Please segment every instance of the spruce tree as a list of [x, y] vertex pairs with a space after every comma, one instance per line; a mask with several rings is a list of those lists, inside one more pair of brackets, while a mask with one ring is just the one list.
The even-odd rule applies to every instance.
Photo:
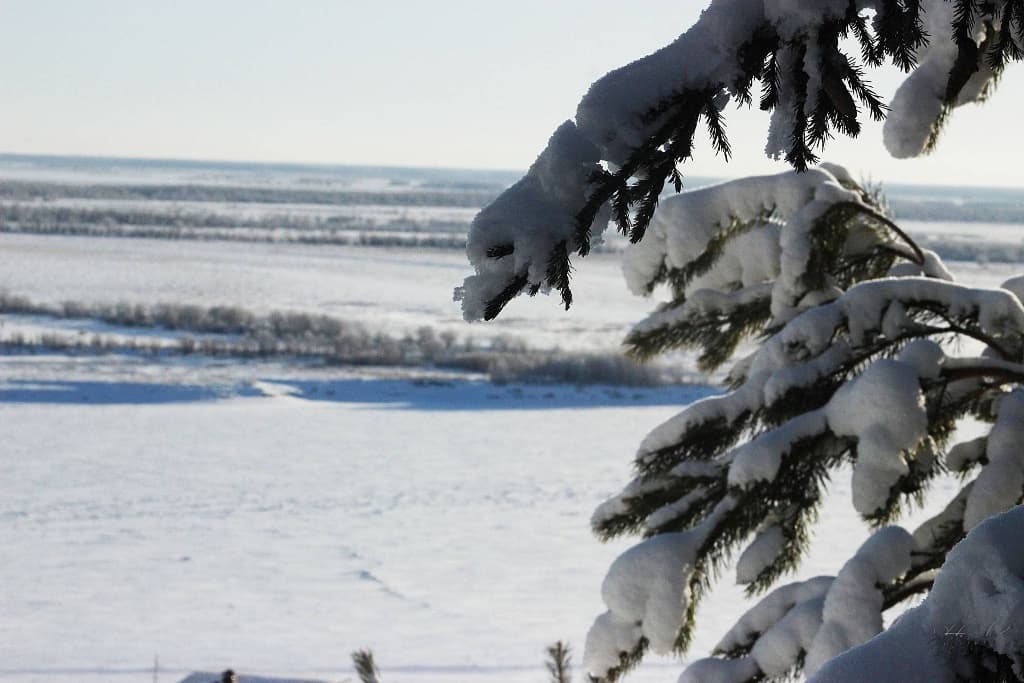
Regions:
[[[477, 215], [467, 251], [476, 272], [456, 291], [467, 319], [492, 318], [517, 294], [554, 290], [569, 307], [572, 255], [586, 256], [609, 219], [636, 245], [626, 256], [627, 284], [641, 294], [664, 284], [670, 299], [629, 333], [626, 350], [640, 359], [678, 348], [695, 349], [705, 371], [727, 368], [725, 393], [688, 406], [644, 439], [635, 458], [635, 478], [593, 514], [593, 529], [603, 539], [630, 532], [645, 538], [613, 562], [601, 592], [607, 608], [588, 633], [583, 664], [592, 680], [615, 681], [649, 651], [685, 653], [693, 633], [695, 609], [725, 564], [735, 559], [737, 578], [752, 596], [769, 591], [722, 640], [714, 657], [692, 664], [680, 681], [757, 681], [822, 670], [837, 680], [828, 661], [882, 631], [882, 613], [946, 580], [922, 613], [946, 616], [978, 609], [1022, 614], [1024, 567], [1002, 549], [1022, 515], [985, 520], [1018, 504], [1024, 492], [1024, 306], [1024, 278], [991, 290], [957, 284], [936, 255], [922, 249], [889, 217], [875, 194], [858, 186], [840, 166], [816, 165], [818, 152], [836, 132], [856, 136], [863, 116], [886, 117], [886, 146], [898, 157], [930, 151], [954, 107], [986, 97], [1007, 62], [1024, 58], [1024, 0], [714, 0], [696, 25], [667, 47], [593, 84], [572, 121], [562, 124], [525, 177]], [[679, 163], [692, 158], [697, 130], [704, 126], [715, 150], [729, 156], [723, 109], [730, 98], [749, 104], [760, 81], [760, 107], [773, 115], [767, 151], [785, 158], [796, 170], [775, 176], [747, 179], [662, 199], [666, 184], [681, 190]], [[834, 575], [775, 587], [781, 577], [799, 565], [828, 482], [842, 466], [852, 468], [853, 507], [876, 531]], [[966, 617], [962, 653], [934, 652], [952, 678], [1024, 680], [1024, 626], [996, 636]], [[958, 472], [965, 484], [939, 515], [911, 531], [893, 524], [910, 504], [921, 500], [935, 476]], [[911, 73], [888, 106], [871, 90], [865, 71], [888, 61]], [[956, 428], [967, 417], [988, 425], [984, 436], [957, 443]], [[954, 566], [938, 573], [954, 546], [977, 526]], [[920, 642], [945, 637], [930, 620]], [[847, 37], [860, 46], [859, 57], [844, 53]]]
[[[1014, 280], [993, 291], [957, 284], [935, 254], [918, 247], [840, 167], [831, 166], [717, 185], [666, 200], [643, 243], [626, 255], [627, 280], [636, 292], [667, 283], [672, 297], [632, 331], [625, 341], [629, 352], [642, 358], [675, 348], [694, 348], [708, 372], [731, 360], [725, 393], [694, 403], [655, 430], [642, 442], [634, 462], [636, 476], [619, 494], [599, 507], [591, 522], [602, 539], [633, 532], [647, 538], [613, 563], [602, 589], [608, 611], [597, 619], [588, 637], [584, 664], [595, 678], [614, 681], [650, 648], [660, 652], [685, 651], [693, 632], [696, 608], [722, 566], [736, 558], [736, 579], [752, 597], [767, 590], [801, 562], [826, 485], [840, 467], [852, 466], [853, 507], [878, 531], [836, 575], [778, 587], [736, 625], [717, 647], [722, 659], [697, 663], [691, 680], [754, 681], [784, 676], [805, 666], [808, 672], [881, 631], [882, 612], [929, 588], [948, 551], [983, 519], [1019, 503], [1024, 485], [1018, 439], [1024, 436], [1024, 391], [1014, 389], [1024, 377], [1024, 280]], [[912, 532], [890, 525], [906, 507], [921, 499], [933, 478], [949, 469], [971, 479], [940, 515]], [[991, 424], [990, 436], [953, 444], [956, 424], [968, 416]], [[751, 340], [757, 350], [733, 360], [734, 351]], [[981, 351], [952, 356], [951, 348]]]

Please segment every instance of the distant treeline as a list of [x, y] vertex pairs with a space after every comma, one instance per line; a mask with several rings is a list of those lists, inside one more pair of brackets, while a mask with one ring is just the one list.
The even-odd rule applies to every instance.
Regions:
[[958, 202], [935, 200], [910, 200], [889, 198], [887, 202], [897, 220], [912, 220], [946, 222], [1020, 223], [1024, 223], [1024, 203], [1014, 202], [990, 202], [980, 201]]
[[162, 304], [88, 304], [80, 302], [44, 304], [19, 296], [0, 293], [0, 313], [58, 318], [97, 320], [112, 326], [164, 329], [204, 336], [180, 336], [168, 342], [109, 332], [80, 333], [55, 331], [36, 336], [16, 331], [3, 336], [0, 347], [23, 349], [43, 348], [84, 351], [127, 351], [160, 354], [174, 353], [245, 358], [307, 358], [348, 365], [426, 366], [484, 373], [496, 382], [596, 384], [647, 386], [679, 383], [692, 378], [662, 366], [641, 365], [617, 353], [582, 353], [532, 349], [518, 338], [499, 336], [484, 343], [426, 326], [406, 335], [394, 335], [368, 329], [363, 325], [321, 315], [298, 312], [278, 312], [260, 316], [239, 307]]
[[446, 190], [434, 189], [406, 189], [390, 191], [343, 190], [324, 190], [300, 188], [250, 187], [242, 186], [185, 184], [164, 185], [78, 184], [5, 180], [0, 183], [0, 200], [22, 201], [56, 199], [135, 200], [288, 204], [347, 205], [377, 205], [421, 207], [482, 207], [497, 196], [499, 190], [461, 187]]
[[941, 258], [947, 261], [969, 261], [999, 263], [1019, 263], [1024, 262], [1024, 240], [1019, 243], [988, 242], [983, 239], [970, 241], [962, 239], [934, 238], [914, 238], [922, 246], [932, 250], [939, 254]]
[[[352, 206], [366, 205], [428, 207], [482, 208], [498, 195], [502, 187], [484, 182], [437, 182], [386, 190], [351, 190], [245, 186], [210, 184], [84, 184], [32, 181], [2, 180], [0, 184], [0, 200], [15, 201], [29, 201], [63, 199], [161, 201], [283, 204], [302, 204]], [[951, 201], [943, 199], [916, 199], [890, 195], [887, 202], [898, 219], [934, 221], [1024, 223], [1024, 202], [1011, 199], [984, 199], [961, 201]]]
[[465, 248], [468, 223], [430, 219], [390, 218], [386, 221], [369, 223], [351, 216], [314, 217], [301, 215], [241, 217], [212, 212], [103, 208], [86, 208], [23, 204], [0, 204], [0, 232], [83, 236], [255, 242], [289, 242], [311, 244], [424, 247], [450, 249]]
[[326, 245], [384, 247], [417, 247], [443, 249], [465, 249], [466, 235], [456, 233], [405, 233], [371, 230], [297, 230], [293, 229], [164, 227], [139, 225], [110, 226], [82, 224], [41, 225], [0, 223], [0, 233], [16, 233], [100, 237], [141, 238], [179, 240], [247, 242], [262, 243], [288, 243]]
[[386, 220], [376, 220], [350, 215], [311, 215], [301, 214], [237, 215], [223, 212], [174, 209], [155, 209], [108, 207], [79, 207], [59, 206], [43, 203], [0, 203], [0, 224], [10, 224], [16, 229], [59, 232], [64, 226], [99, 226], [113, 230], [122, 226], [172, 228], [292, 229], [296, 230], [311, 229], [357, 229], [381, 231], [442, 232], [459, 232], [464, 234], [468, 229], [468, 222], [404, 216], [390, 217]]
[[[418, 226], [401, 231], [397, 225], [387, 228], [365, 226], [304, 228], [262, 227], [195, 227], [179, 225], [134, 225], [119, 223], [54, 223], [30, 221], [20, 222], [6, 221], [0, 216], [0, 232], [18, 232], [104, 238], [142, 238], [162, 240], [182, 240], [348, 246], [462, 250], [466, 248], [466, 226], [450, 231], [428, 231]], [[934, 251], [946, 261], [979, 261], [995, 263], [1024, 263], [1024, 239], [1020, 244], [921, 237], [916, 242]], [[609, 240], [594, 247], [595, 252], [621, 251], [627, 245], [622, 241]]]

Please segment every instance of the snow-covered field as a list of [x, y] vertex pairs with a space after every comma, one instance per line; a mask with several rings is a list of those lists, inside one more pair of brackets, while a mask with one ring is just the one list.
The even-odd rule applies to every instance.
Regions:
[[[0, 677], [15, 681], [150, 680], [147, 668], [157, 654], [169, 681], [192, 667], [342, 678], [350, 650], [372, 646], [390, 681], [538, 681], [543, 646], [560, 637], [580, 646], [591, 618], [600, 610], [599, 587], [605, 568], [626, 543], [600, 545], [588, 532], [589, 512], [626, 480], [631, 451], [649, 428], [707, 390], [682, 388], [644, 391], [507, 386], [301, 372], [280, 365], [163, 371], [138, 360], [6, 357], [0, 387], [0, 421], [7, 426], [2, 460], [8, 486], [0, 504], [0, 545], [8, 551], [0, 570], [0, 642], [5, 642]], [[848, 482], [841, 478], [804, 575], [836, 571], [835, 562], [867, 535], [848, 510]], [[705, 606], [694, 652], [706, 651], [728, 627], [743, 604], [737, 590], [724, 590]], [[637, 681], [672, 680], [664, 664], [650, 667]]]
[[[350, 677], [349, 652], [372, 647], [389, 683], [514, 683], [543, 680], [542, 649], [557, 638], [571, 642], [579, 662], [585, 631], [602, 608], [599, 587], [608, 564], [629, 542], [601, 545], [589, 533], [590, 511], [627, 481], [631, 456], [643, 435], [686, 403], [711, 391], [707, 387], [629, 388], [493, 385], [474, 377], [423, 371], [361, 370], [282, 362], [21, 353], [0, 356], [0, 467], [6, 484], [0, 498], [0, 682], [47, 683], [152, 682], [155, 656], [163, 683], [180, 681], [190, 670], [234, 670], [339, 681]], [[653, 304], [628, 295], [615, 256], [597, 253], [581, 263], [574, 279], [577, 304], [566, 314], [554, 299], [515, 300], [496, 324], [465, 326], [450, 292], [469, 270], [457, 251], [1, 234], [0, 289], [41, 302], [229, 304], [260, 313], [293, 309], [331, 315], [387, 330], [412, 331], [424, 325], [485, 339], [508, 333], [539, 347], [608, 351]], [[833, 572], [868, 533], [849, 508], [849, 476], [839, 476], [801, 577]], [[693, 654], [705, 653], [741, 613], [745, 601], [726, 576], [701, 613]], [[1020, 271], [1016, 265], [956, 264], [953, 271], [964, 281], [992, 287]], [[239, 183], [239, 174], [170, 168], [144, 181]], [[72, 182], [77, 171], [29, 166], [7, 173], [20, 179]], [[676, 680], [680, 664], [655, 660], [631, 678], [641, 683]], [[14, 326], [71, 330], [81, 323], [0, 316], [0, 332]], [[307, 176], [264, 176], [250, 170], [249, 184], [308, 186]], [[130, 168], [91, 172], [94, 182], [136, 182]], [[344, 176], [329, 181], [340, 187], [390, 187]], [[930, 510], [947, 499], [956, 484], [939, 481]], [[994, 238], [965, 224], [934, 231]]]

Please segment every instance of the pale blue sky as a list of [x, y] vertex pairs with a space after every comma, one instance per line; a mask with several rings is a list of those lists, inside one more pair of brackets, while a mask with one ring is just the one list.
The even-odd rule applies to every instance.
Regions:
[[[459, 0], [279, 0], [0, 0], [0, 61], [4, 66], [0, 104], [0, 152], [494, 168], [526, 168], [557, 124], [573, 115], [578, 99], [593, 79], [672, 40], [696, 20], [704, 0], [521, 0], [502, 2]], [[895, 162], [885, 155], [877, 129], [869, 129], [859, 142], [834, 145], [827, 157], [878, 179], [966, 184], [1024, 185], [1016, 176], [1018, 147], [980, 133], [1018, 128], [1024, 88], [1016, 68], [990, 104], [956, 116], [938, 154], [923, 161]], [[700, 175], [740, 175], [784, 168], [762, 156], [765, 115], [729, 109], [728, 119], [738, 157], [727, 168], [703, 146], [689, 172]], [[896, 86], [895, 77], [875, 79], [884, 93]]]

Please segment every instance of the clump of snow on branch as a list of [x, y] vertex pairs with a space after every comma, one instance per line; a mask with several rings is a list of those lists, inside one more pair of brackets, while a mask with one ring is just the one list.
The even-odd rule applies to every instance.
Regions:
[[695, 662], [680, 676], [679, 683], [696, 683], [707, 680], [735, 683], [756, 679], [760, 676], [783, 677], [806, 658], [806, 671], [812, 672], [833, 656], [863, 642], [881, 631], [883, 599], [881, 588], [906, 572], [910, 567], [913, 539], [904, 529], [895, 526], [881, 529], [866, 541], [835, 577], [822, 576], [776, 588], [746, 613], [715, 647], [716, 652], [727, 654], [746, 653], [727, 660], [711, 658]]
[[[728, 653], [743, 649], [757, 649], [757, 643], [796, 608], [800, 608], [800, 614], [809, 610], [817, 612], [817, 623], [820, 624], [821, 608], [825, 597], [835, 578], [831, 576], [820, 576], [808, 580], [784, 585], [775, 589], [763, 598], [752, 608], [745, 613], [715, 647], [716, 652]], [[790, 667], [792, 663], [782, 666], [783, 671]], [[800, 652], [793, 652], [793, 662]], [[806, 645], [811, 643], [809, 637]], [[813, 631], [809, 636], [813, 638]]]
[[1024, 390], [1018, 389], [1000, 398], [997, 420], [988, 437], [985, 450], [988, 461], [975, 481], [973, 490], [967, 500], [964, 521], [965, 529], [971, 529], [988, 517], [1018, 502], [1024, 489]]
[[993, 674], [999, 657], [1004, 657], [1013, 676], [1024, 679], [1024, 563], [1024, 507], [1018, 506], [1010, 511], [990, 518], [980, 524], [950, 552], [929, 596], [921, 605], [905, 613], [880, 636], [833, 659], [809, 679], [810, 683], [858, 683], [867, 679], [877, 683], [905, 683], [909, 681], [927, 681], [931, 683], [955, 683], [965, 680], [1001, 680]]
[[807, 651], [805, 671], [810, 675], [830, 659], [853, 646], [861, 644], [882, 631], [882, 618], [883, 596], [880, 588], [894, 580], [910, 569], [913, 537], [901, 527], [891, 526], [880, 530], [865, 542], [857, 552], [843, 567], [830, 587], [824, 601], [821, 626]]
[[610, 568], [602, 585], [602, 597], [609, 610], [596, 620], [588, 633], [584, 651], [584, 668], [594, 676], [601, 677], [620, 664], [620, 653], [630, 653], [639, 646], [642, 638], [647, 640], [655, 652], [665, 654], [673, 651], [688, 604], [687, 585], [699, 550], [718, 517], [732, 509], [732, 500], [724, 499], [700, 527], [683, 533], [657, 535], [631, 548], [617, 558]]
[[775, 524], [771, 524], [757, 535], [755, 539], [744, 551], [737, 562], [736, 572], [737, 584], [751, 584], [756, 578], [767, 566], [771, 564], [782, 550], [785, 543], [785, 535], [783, 529]]
[[[664, 201], [651, 223], [644, 240], [626, 253], [623, 266], [627, 284], [635, 294], [650, 292], [651, 284], [664, 269], [682, 269], [706, 251], [710, 242], [735, 222], [749, 223], [769, 214], [775, 222], [762, 224], [729, 242], [715, 269], [691, 282], [684, 292], [689, 298], [698, 291], [725, 289], [734, 282], [742, 287], [753, 287], [772, 279], [776, 283], [772, 290], [772, 313], [780, 318], [806, 293], [800, 283], [810, 255], [811, 230], [825, 211], [839, 202], [850, 202], [870, 210], [858, 192], [844, 188], [833, 174], [823, 167], [802, 173], [792, 172], [769, 176], [747, 178], [674, 196]], [[683, 316], [705, 303], [698, 297], [681, 310], [674, 310], [671, 315]], [[647, 320], [646, 326], [664, 325], [670, 322], [667, 315]], [[832, 165], [831, 170], [839, 172], [840, 168]]]
[[[599, 157], [596, 147], [567, 121], [553, 135], [548, 146], [531, 167], [526, 175], [474, 218], [467, 243], [467, 255], [478, 271], [456, 290], [456, 300], [461, 299], [465, 318], [470, 321], [485, 317], [487, 302], [497, 295], [513, 280], [522, 276], [528, 283], [543, 283], [547, 275], [548, 256], [556, 245], [566, 241], [570, 250], [574, 249], [575, 215], [590, 197], [586, 179], [596, 170]], [[510, 252], [496, 259], [494, 249], [508, 247]], [[595, 224], [599, 226], [604, 224], [599, 220]]]
[[853, 506], [861, 514], [868, 515], [884, 506], [891, 488], [910, 471], [903, 454], [919, 443], [926, 435], [928, 422], [917, 372], [907, 363], [884, 359], [875, 363], [856, 379], [840, 388], [830, 401], [826, 409], [829, 427], [837, 435], [857, 438], [857, 456], [852, 475]]
[[[925, 3], [924, 17], [926, 30], [932, 38], [918, 53], [918, 66], [907, 78], [894, 94], [883, 130], [883, 140], [887, 150], [896, 158], [908, 158], [920, 156], [933, 144], [947, 106], [947, 86], [959, 53], [958, 45], [951, 37], [951, 27], [955, 14], [955, 4], [946, 0], [931, 0]], [[991, 86], [995, 75], [986, 60], [980, 60], [977, 70], [959, 92], [955, 104], [958, 106], [980, 100]], [[993, 29], [991, 21], [999, 21], [1001, 17], [992, 17], [989, 22], [980, 18], [973, 22], [974, 31], [970, 38], [977, 45], [982, 45]]]

